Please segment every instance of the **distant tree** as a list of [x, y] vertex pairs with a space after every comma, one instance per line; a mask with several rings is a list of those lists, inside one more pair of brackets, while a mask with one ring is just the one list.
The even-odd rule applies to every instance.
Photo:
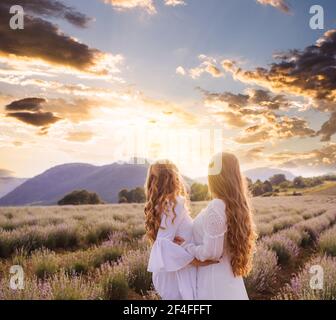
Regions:
[[336, 175], [334, 174], [328, 174], [322, 177], [322, 179], [326, 181], [336, 181]]
[[190, 190], [190, 200], [193, 201], [204, 201], [209, 200], [209, 195], [208, 186], [203, 184], [197, 183], [193, 183]]
[[121, 203], [143, 203], [147, 200], [146, 199], [144, 188], [138, 187], [129, 191], [126, 189], [121, 190], [118, 195], [118, 202]]
[[63, 197], [59, 202], [58, 200], [58, 205], [62, 206], [67, 205], [91, 205], [102, 204], [103, 202], [99, 197], [97, 193], [92, 193], [86, 190], [76, 190], [72, 192]]
[[301, 177], [296, 177], [293, 182], [294, 187], [297, 188], [305, 188], [306, 186], [304, 178], [300, 176]]
[[270, 181], [266, 180], [263, 184], [263, 192], [265, 193], [269, 193], [273, 191], [273, 187]]
[[323, 184], [323, 180], [319, 177], [315, 177], [311, 178], [304, 178], [305, 183], [307, 187], [313, 187]]
[[122, 203], [128, 203], [128, 201], [126, 197], [119, 197], [119, 201], [117, 202]]
[[[122, 189], [118, 194], [119, 203], [124, 202], [128, 202], [128, 190], [126, 189]], [[125, 200], [126, 198], [126, 201], [122, 201], [120, 200]]]
[[283, 181], [285, 182], [280, 183], [279, 187], [283, 189], [287, 189], [293, 187], [293, 186], [292, 182], [288, 181]]
[[260, 195], [264, 194], [264, 192], [263, 183], [259, 180], [258, 180], [253, 184], [252, 189], [252, 195], [255, 197], [262, 196]]
[[143, 203], [147, 200], [146, 199], [144, 188], [138, 187], [129, 192], [129, 198], [131, 203]]
[[275, 174], [275, 175], [271, 177], [269, 181], [270, 181], [270, 182], [273, 186], [277, 186], [286, 181], [287, 181], [286, 176], [283, 174]]

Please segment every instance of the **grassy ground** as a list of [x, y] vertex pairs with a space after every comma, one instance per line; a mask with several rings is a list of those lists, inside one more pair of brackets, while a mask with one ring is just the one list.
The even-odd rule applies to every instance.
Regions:
[[322, 185], [314, 186], [316, 187], [304, 188], [305, 189], [299, 188], [290, 188], [286, 190], [280, 190], [280, 195], [283, 196], [289, 196], [293, 194], [294, 192], [299, 193], [306, 195], [314, 195], [312, 194], [321, 195], [336, 195], [336, 182], [334, 181], [324, 181]]
[[336, 182], [331, 182], [333, 181], [327, 182], [324, 182], [324, 184], [315, 188], [310, 189], [312, 190], [307, 190], [307, 194], [326, 195], [336, 195]]
[[[0, 299], [158, 299], [151, 285], [151, 275], [146, 271], [149, 248], [144, 238], [143, 205], [124, 204], [122, 205], [109, 205], [74, 207], [44, 207], [0, 208]], [[318, 259], [326, 270], [326, 277], [336, 284], [335, 274], [336, 236], [336, 196], [330, 195], [312, 195], [299, 197], [254, 198], [253, 203], [255, 210], [255, 220], [259, 236], [252, 273], [245, 281], [251, 299], [265, 299], [336, 298], [336, 287], [328, 287], [328, 295], [317, 295], [314, 291], [309, 294], [307, 268]], [[9, 289], [10, 276], [9, 272], [11, 265], [22, 265], [25, 275], [25, 289], [17, 291]], [[208, 204], [205, 202], [191, 203], [191, 215], [195, 216]]]

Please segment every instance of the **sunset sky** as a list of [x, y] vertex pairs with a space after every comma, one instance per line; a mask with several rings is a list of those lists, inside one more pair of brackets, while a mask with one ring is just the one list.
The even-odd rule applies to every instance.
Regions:
[[[286, 168], [297, 174], [310, 175], [336, 171], [336, 1], [323, 0], [183, 0], [0, 0], [0, 175], [31, 177], [55, 165], [73, 162], [82, 162], [101, 165], [127, 159], [135, 154], [153, 159], [169, 157], [179, 165], [184, 173], [192, 177], [204, 176], [211, 151], [206, 143], [200, 143], [199, 152], [194, 155], [190, 154], [190, 139], [198, 140], [203, 133], [221, 131], [219, 148], [236, 154], [240, 159], [244, 169], [263, 166]], [[9, 29], [9, 6], [19, 3], [25, 10], [25, 30]], [[309, 26], [309, 8], [316, 3], [322, 5], [325, 11], [325, 30], [312, 30]]]

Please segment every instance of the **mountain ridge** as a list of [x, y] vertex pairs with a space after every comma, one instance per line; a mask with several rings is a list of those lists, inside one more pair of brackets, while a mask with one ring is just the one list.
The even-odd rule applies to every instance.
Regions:
[[[290, 171], [277, 168], [259, 167], [258, 168], [250, 169], [243, 172], [243, 174], [254, 182], [258, 180], [258, 179], [262, 181], [268, 180], [269, 178], [276, 174], [285, 174], [286, 178], [289, 180], [293, 180], [296, 176], [291, 172]], [[207, 177], [198, 177], [198, 178], [193, 179], [199, 183], [207, 184]]]
[[0, 199], [17, 188], [20, 185], [29, 179], [24, 178], [20, 178], [9, 176], [5, 176], [7, 177], [0, 177]]
[[[27, 180], [0, 198], [0, 206], [50, 205], [54, 205], [67, 194], [75, 190], [85, 189], [91, 192], [95, 192], [100, 196], [102, 200], [108, 203], [116, 203], [118, 200], [118, 194], [121, 189], [132, 189], [144, 185], [149, 164], [149, 161], [141, 161], [140, 164], [121, 163], [117, 162], [110, 164], [99, 166], [86, 163], [68, 163], [52, 167], [30, 179]], [[254, 181], [259, 179], [263, 181], [268, 179], [275, 174], [285, 174], [288, 179], [292, 180], [294, 176], [291, 172], [281, 169], [264, 167], [248, 170], [243, 173]], [[207, 183], [207, 177], [192, 179], [185, 177], [185, 180], [190, 184], [196, 181], [202, 183]]]
[[15, 189], [0, 199], [0, 206], [7, 206], [36, 205], [51, 205], [55, 203], [68, 193], [74, 190], [83, 189], [93, 192], [97, 192], [102, 199], [108, 203], [116, 203], [118, 199], [118, 192], [124, 188], [128, 189], [143, 186], [147, 173], [148, 165], [136, 165], [115, 163], [108, 165], [99, 166], [83, 163], [70, 163], [53, 167], [34, 177], [26, 181]]
[[251, 169], [244, 171], [244, 175], [249, 178], [254, 182], [258, 180], [258, 179], [262, 181], [268, 180], [269, 178], [276, 174], [283, 174], [286, 176], [287, 180], [293, 180], [296, 176], [291, 172], [287, 170], [276, 168], [270, 167], [259, 167], [257, 168]]

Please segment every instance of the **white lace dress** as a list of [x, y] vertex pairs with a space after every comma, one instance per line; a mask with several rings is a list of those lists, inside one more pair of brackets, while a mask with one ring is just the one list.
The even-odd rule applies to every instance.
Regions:
[[194, 258], [192, 254], [188, 253], [184, 248], [172, 242], [175, 237], [179, 236], [186, 240], [186, 244], [192, 242], [192, 230], [193, 222], [185, 207], [185, 199], [178, 196], [175, 210], [176, 216], [175, 220], [173, 221], [174, 216], [172, 210], [169, 211], [167, 216], [162, 214], [161, 228], [158, 232], [157, 238], [151, 250], [148, 267], [148, 271], [153, 273], [153, 283], [156, 290], [163, 300], [196, 300], [196, 268], [189, 265]]
[[242, 277], [235, 277], [231, 268], [230, 258], [224, 249], [224, 238], [227, 228], [225, 209], [225, 204], [222, 200], [216, 199], [209, 203], [208, 207], [199, 214], [194, 221], [193, 228], [193, 236], [194, 244], [186, 243], [183, 246], [189, 253], [201, 261], [212, 260], [219, 260], [220, 263], [211, 265], [206, 267], [199, 267], [197, 271], [197, 300], [247, 300], [248, 298], [244, 283]]

